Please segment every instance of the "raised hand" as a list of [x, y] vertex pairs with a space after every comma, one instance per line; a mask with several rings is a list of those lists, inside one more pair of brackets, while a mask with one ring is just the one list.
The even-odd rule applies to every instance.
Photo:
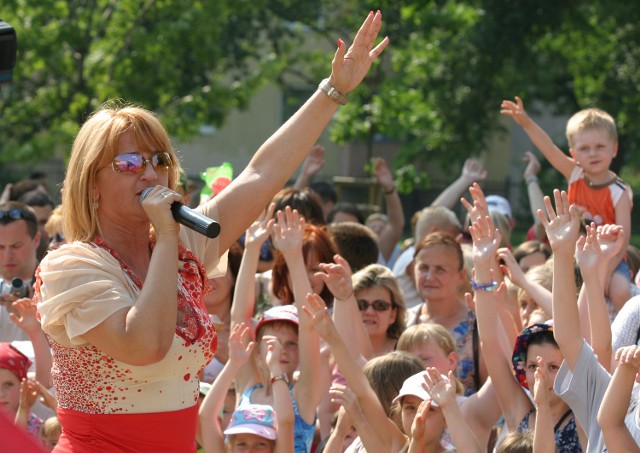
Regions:
[[297, 253], [302, 253], [302, 245], [305, 227], [305, 222], [304, 218], [300, 216], [297, 210], [292, 210], [288, 205], [284, 211], [278, 211], [276, 215], [277, 221], [273, 228], [272, 240], [275, 247], [284, 255], [285, 259]]
[[328, 341], [331, 336], [336, 333], [336, 329], [323, 300], [320, 296], [314, 293], [309, 293], [306, 297], [306, 303], [303, 307], [303, 311], [309, 316], [315, 329], [321, 337]]
[[266, 357], [266, 362], [269, 368], [270, 372], [272, 376], [281, 374], [282, 373], [280, 364], [280, 360], [282, 352], [282, 346], [278, 338], [274, 336], [266, 335], [263, 337], [263, 341], [266, 346], [267, 350]]
[[538, 366], [534, 374], [534, 399], [537, 406], [540, 407], [540, 405], [549, 405], [549, 383], [546, 363], [544, 361], [540, 356], [536, 358]]
[[502, 101], [500, 113], [504, 115], [512, 117], [515, 122], [521, 126], [526, 126], [531, 120], [524, 108], [523, 102], [519, 96], [515, 96], [515, 104], [513, 101], [507, 100]]
[[375, 176], [378, 183], [381, 187], [384, 192], [388, 192], [393, 190], [394, 186], [394, 181], [392, 173], [385, 159], [380, 158], [376, 158], [374, 166]]
[[29, 298], [21, 298], [12, 303], [12, 308], [18, 313], [10, 312], [9, 314], [10, 318], [14, 324], [27, 333], [37, 332], [41, 330], [41, 326], [36, 316], [36, 306]]
[[461, 198], [461, 202], [467, 211], [468, 212], [471, 223], [475, 223], [479, 219], [483, 218], [489, 215], [488, 207], [487, 205], [485, 196], [479, 184], [474, 182], [469, 188], [469, 191], [472, 197], [473, 205], [470, 204], [465, 198]]
[[334, 296], [336, 300], [343, 301], [349, 299], [353, 294], [353, 290], [351, 278], [352, 272], [348, 262], [337, 253], [334, 257], [334, 263], [320, 263], [319, 267], [322, 271], [315, 274], [316, 276], [320, 277]]
[[544, 198], [544, 201], [547, 213], [546, 215], [539, 209], [538, 216], [541, 222], [544, 227], [552, 249], [555, 252], [561, 251], [573, 253], [574, 248], [579, 235], [579, 222], [578, 213], [575, 206], [569, 204], [567, 192], [554, 189], [554, 196], [556, 208], [555, 211], [548, 196]]
[[503, 275], [507, 276], [512, 283], [521, 288], [527, 282], [525, 274], [513, 255], [510, 249], [506, 248], [499, 248], [497, 251], [497, 256], [504, 264], [500, 264], [500, 269]]
[[252, 353], [255, 343], [251, 339], [251, 328], [242, 322], [233, 327], [229, 337], [229, 360], [241, 365], [248, 361]]
[[586, 226], [586, 236], [581, 236], [576, 243], [575, 253], [576, 261], [583, 276], [590, 275], [593, 271], [594, 273], [600, 264], [601, 266], [603, 256], [601, 248], [598, 242], [596, 225], [594, 223]]
[[358, 86], [368, 72], [371, 65], [388, 45], [389, 41], [387, 36], [376, 46], [374, 46], [376, 40], [382, 24], [382, 16], [379, 10], [376, 13], [370, 12], [357, 33], [351, 46], [347, 49], [346, 45], [340, 38], [338, 41], [338, 48], [334, 56], [332, 63], [332, 71], [329, 82], [339, 91], [345, 94], [351, 91]]
[[330, 387], [329, 392], [330, 398], [332, 403], [341, 405], [345, 410], [347, 415], [351, 418], [361, 417], [359, 404], [355, 393], [347, 386], [340, 384], [334, 384]]
[[617, 349], [615, 356], [616, 360], [621, 364], [629, 365], [635, 367], [636, 369], [640, 369], [640, 346], [636, 345], [632, 345]]
[[491, 261], [496, 258], [496, 253], [500, 245], [501, 239], [501, 234], [494, 226], [491, 217], [487, 216], [476, 220], [469, 228], [473, 242], [473, 249], [472, 254], [474, 262], [476, 266], [483, 265], [490, 265]]
[[538, 159], [532, 151], [526, 151], [522, 159], [523, 161], [527, 163], [523, 175], [525, 180], [530, 177], [536, 176], [539, 172], [541, 168], [541, 165]]
[[615, 225], [608, 224], [604, 225], [597, 226], [597, 240], [601, 250], [603, 259], [608, 262], [618, 255], [624, 245], [624, 228], [620, 225]]
[[456, 388], [454, 375], [452, 371], [449, 370], [448, 377], [442, 375], [440, 371], [433, 367], [428, 367], [425, 374], [423, 376], [425, 381], [423, 386], [430, 396], [433, 401], [443, 408], [452, 403], [455, 404], [456, 400]]
[[319, 145], [314, 145], [305, 159], [302, 165], [301, 170], [302, 174], [308, 177], [312, 177], [316, 175], [323, 167], [325, 163], [324, 154], [325, 156], [325, 150], [323, 146]]
[[245, 247], [255, 246], [259, 248], [269, 236], [272, 232], [275, 221], [273, 218], [273, 213], [275, 209], [275, 203], [271, 203], [265, 212], [264, 210], [246, 231], [245, 238]]
[[469, 158], [464, 161], [461, 176], [469, 181], [480, 181], [486, 179], [488, 174], [486, 170], [483, 166], [481, 162], [473, 158]]

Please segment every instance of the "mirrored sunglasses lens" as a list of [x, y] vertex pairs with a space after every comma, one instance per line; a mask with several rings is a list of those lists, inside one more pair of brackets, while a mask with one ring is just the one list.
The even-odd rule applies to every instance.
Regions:
[[170, 156], [167, 152], [164, 152], [153, 155], [151, 159], [153, 167], [158, 171], [166, 172], [171, 165], [171, 160]]
[[115, 171], [119, 172], [136, 173], [141, 172], [143, 168], [144, 160], [142, 156], [138, 154], [124, 154], [114, 158], [113, 163], [113, 167]]

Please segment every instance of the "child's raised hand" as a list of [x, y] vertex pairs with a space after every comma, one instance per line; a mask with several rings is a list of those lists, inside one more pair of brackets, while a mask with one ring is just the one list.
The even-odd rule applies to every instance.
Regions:
[[622, 347], [617, 350], [615, 355], [615, 359], [621, 364], [632, 366], [637, 369], [640, 369], [640, 346], [636, 345], [632, 345], [630, 346]]
[[547, 213], [545, 215], [542, 210], [538, 210], [538, 216], [541, 222], [544, 227], [553, 252], [562, 251], [573, 253], [574, 248], [579, 235], [579, 222], [578, 213], [575, 207], [569, 203], [567, 192], [554, 189], [554, 195], [556, 209], [554, 210], [549, 197], [545, 196], [544, 201]]
[[411, 443], [417, 439], [423, 439], [426, 434], [426, 428], [425, 424], [427, 416], [431, 408], [432, 402], [431, 398], [426, 400], [422, 401], [417, 410], [412, 425], [411, 430], [412, 438]]
[[36, 316], [37, 309], [36, 306], [31, 299], [25, 298], [21, 298], [11, 304], [12, 307], [17, 313], [10, 312], [9, 315], [12, 322], [26, 333], [33, 333], [41, 330], [41, 326]]
[[508, 100], [503, 100], [501, 104], [501, 108], [500, 113], [507, 116], [511, 116], [515, 122], [521, 126], [526, 126], [530, 120], [530, 119], [524, 108], [524, 104], [520, 97], [515, 96], [515, 102]]
[[505, 264], [500, 264], [500, 270], [512, 283], [519, 287], [523, 287], [527, 281], [526, 276], [519, 264], [517, 262], [510, 249], [506, 248], [499, 248], [497, 251], [497, 257]]
[[540, 407], [540, 405], [549, 405], [549, 383], [547, 371], [546, 364], [543, 359], [539, 356], [536, 358], [538, 366], [534, 374], [534, 400], [537, 406]]
[[20, 393], [19, 410], [24, 410], [28, 412], [35, 403], [39, 394], [37, 385], [35, 380], [31, 379], [23, 378], [20, 385]]
[[322, 298], [318, 295], [314, 293], [309, 293], [306, 297], [306, 303], [303, 307], [303, 311], [308, 315], [312, 322], [315, 329], [321, 337], [328, 341], [329, 337], [336, 332], [336, 329], [332, 319]]
[[275, 204], [271, 202], [266, 211], [262, 211], [260, 215], [245, 232], [245, 247], [255, 246], [256, 247], [260, 247], [273, 231], [273, 226], [275, 222], [273, 218], [273, 213], [275, 209]]
[[253, 350], [255, 343], [251, 339], [251, 328], [242, 322], [233, 327], [229, 337], [229, 360], [241, 365], [247, 362]]
[[266, 357], [266, 362], [268, 366], [272, 376], [281, 374], [280, 360], [282, 353], [282, 346], [278, 338], [274, 336], [269, 335], [265, 335], [262, 340], [266, 345], [267, 350]]
[[476, 266], [490, 266], [492, 260], [494, 260], [501, 241], [501, 234], [494, 226], [492, 220], [488, 215], [483, 218], [479, 218], [468, 228], [473, 241], [473, 247], [472, 254], [474, 262]]
[[298, 210], [292, 210], [288, 205], [284, 211], [279, 211], [276, 213], [277, 221], [273, 228], [273, 232], [272, 237], [274, 246], [284, 255], [285, 259], [297, 253], [302, 254], [302, 245], [305, 227], [305, 221], [303, 217], [299, 215]]
[[456, 392], [455, 379], [452, 371], [449, 371], [448, 378], [443, 376], [439, 370], [433, 367], [428, 367], [425, 374], [423, 376], [425, 381], [423, 387], [429, 394], [432, 400], [442, 408], [443, 408], [452, 403], [455, 404], [456, 400]]
[[539, 172], [541, 168], [541, 165], [538, 159], [532, 151], [526, 151], [522, 159], [527, 164], [523, 173], [523, 176], [525, 180], [528, 178], [536, 176]]
[[355, 393], [347, 387], [341, 384], [333, 384], [329, 390], [330, 401], [335, 404], [340, 404], [345, 410], [350, 419], [356, 419], [360, 414], [360, 407]]
[[320, 263], [319, 267], [322, 271], [315, 274], [316, 276], [320, 277], [334, 296], [336, 300], [343, 301], [349, 299], [353, 294], [353, 290], [351, 278], [352, 272], [348, 263], [344, 258], [337, 254], [334, 257], [334, 263]]

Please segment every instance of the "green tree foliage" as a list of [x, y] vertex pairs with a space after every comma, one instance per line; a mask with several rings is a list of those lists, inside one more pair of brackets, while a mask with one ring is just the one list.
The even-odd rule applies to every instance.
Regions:
[[317, 19], [317, 12], [305, 6], [294, 7], [294, 0], [66, 0], [3, 0], [2, 18], [15, 28], [18, 36], [18, 58], [13, 84], [0, 93], [0, 160], [32, 161], [50, 155], [57, 149], [67, 153], [74, 134], [87, 115], [107, 100], [120, 99], [139, 104], [158, 112], [173, 135], [186, 139], [196, 133], [202, 124], [221, 125], [229, 110], [245, 106], [259, 86], [278, 77], [284, 66], [283, 49], [297, 33], [292, 23]]

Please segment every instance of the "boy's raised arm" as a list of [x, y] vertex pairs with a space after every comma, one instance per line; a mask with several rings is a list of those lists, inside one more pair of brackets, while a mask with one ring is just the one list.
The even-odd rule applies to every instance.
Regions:
[[512, 117], [515, 122], [522, 127], [535, 145], [556, 170], [558, 170], [568, 180], [573, 169], [576, 165], [575, 161], [554, 144], [550, 136], [534, 121], [529, 117], [524, 108], [523, 101], [516, 95], [515, 102], [508, 100], [502, 101], [500, 113], [504, 115]]

